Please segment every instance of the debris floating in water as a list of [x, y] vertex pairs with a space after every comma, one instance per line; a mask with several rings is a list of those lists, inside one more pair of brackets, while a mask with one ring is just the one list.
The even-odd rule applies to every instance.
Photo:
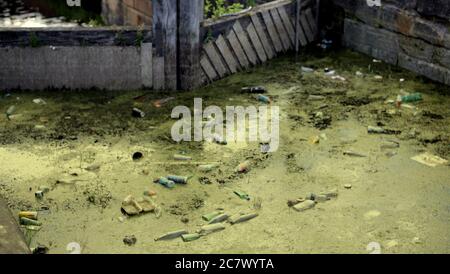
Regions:
[[435, 167], [439, 165], [443, 165], [448, 163], [448, 161], [447, 160], [440, 157], [427, 152], [413, 157], [411, 159], [422, 164], [426, 165], [430, 167]]
[[301, 69], [302, 72], [306, 73], [310, 73], [314, 72], [314, 69], [307, 67], [302, 66]]
[[257, 100], [263, 103], [269, 104], [271, 103], [271, 99], [268, 97], [264, 95], [260, 94], [257, 96]]
[[178, 154], [175, 154], [174, 157], [175, 160], [184, 161], [188, 161], [192, 160], [192, 157]]
[[185, 234], [189, 234], [189, 232], [188, 231], [183, 229], [184, 230], [179, 230], [171, 232], [169, 232], [157, 238], [155, 238], [155, 241], [165, 240], [169, 240], [177, 238]]
[[137, 108], [133, 108], [132, 112], [132, 116], [136, 118], [144, 118], [145, 116], [145, 112], [144, 112], [141, 110]]
[[254, 87], [244, 87], [240, 90], [243, 92], [250, 93], [266, 93], [267, 91], [265, 87], [260, 86], [256, 86]]
[[178, 184], [187, 184], [189, 177], [187, 176], [180, 176], [174, 175], [171, 175], [167, 176], [167, 179], [174, 182]]

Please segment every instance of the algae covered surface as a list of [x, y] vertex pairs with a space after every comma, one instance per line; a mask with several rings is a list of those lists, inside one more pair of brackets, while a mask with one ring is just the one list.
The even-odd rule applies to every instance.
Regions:
[[[322, 53], [306, 53], [297, 60], [292, 56], [286, 56], [249, 71], [237, 74], [195, 91], [173, 93], [150, 91], [111, 92], [91, 91], [2, 92], [0, 102], [0, 193], [7, 201], [14, 214], [22, 210], [38, 210], [42, 227], [31, 239], [31, 248], [40, 244], [48, 247], [50, 253], [70, 253], [74, 243], [79, 244], [82, 253], [371, 253], [374, 246], [382, 253], [450, 253], [450, 172], [448, 163], [432, 167], [413, 161], [412, 157], [426, 152], [450, 160], [450, 88], [426, 80], [414, 74], [350, 51]], [[258, 142], [218, 144], [207, 142], [174, 142], [171, 137], [171, 129], [175, 121], [170, 116], [174, 106], [187, 106], [192, 110], [195, 98], [203, 98], [203, 108], [214, 104], [219, 107], [261, 105], [252, 94], [240, 92], [243, 86], [265, 86], [274, 106], [280, 107], [280, 146], [275, 153], [262, 153]], [[202, 215], [218, 210], [231, 214], [258, 213], [258, 217], [242, 223], [227, 226], [224, 230], [210, 234], [192, 242], [183, 242], [181, 238], [159, 241], [154, 240], [165, 233], [183, 229], [193, 233], [206, 223]], [[122, 201], [130, 194], [139, 199], [145, 191], [156, 192], [152, 199], [158, 208], [158, 212], [129, 217], [121, 212]], [[288, 201], [335, 189], [339, 195], [327, 201], [317, 203], [314, 208], [299, 212], [288, 206]], [[169, 174], [190, 176], [188, 183], [171, 189], [154, 183], [154, 179]], [[424, 100], [397, 107], [390, 101], [402, 94], [420, 92]], [[368, 134], [367, 126], [378, 126], [396, 131], [394, 135]], [[39, 186], [47, 186], [51, 189], [41, 200], [34, 198]], [[249, 162], [249, 172], [241, 174], [236, 172], [236, 167], [245, 161]], [[218, 166], [208, 173], [198, 170], [199, 164], [212, 164]], [[175, 161], [174, 154], [189, 155], [193, 161]], [[132, 117], [134, 106], [146, 113], [144, 118]], [[155, 107], [155, 100], [174, 97], [160, 107]], [[240, 198], [234, 191], [240, 191], [249, 195], [249, 200]], [[133, 236], [136, 243], [125, 244], [123, 238]], [[324, 74], [325, 67], [336, 71], [332, 77]], [[132, 160], [134, 152], [142, 152], [142, 159]], [[315, 72], [302, 72], [301, 66], [313, 68]], [[16, 106], [9, 116], [5, 114], [11, 106]]]

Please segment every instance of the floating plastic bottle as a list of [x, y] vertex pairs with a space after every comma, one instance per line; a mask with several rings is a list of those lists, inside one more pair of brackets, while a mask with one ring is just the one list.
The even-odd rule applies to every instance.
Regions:
[[161, 177], [156, 181], [160, 184], [168, 188], [174, 188], [175, 186], [175, 182], [164, 177]]
[[167, 179], [174, 182], [178, 184], [187, 184], [189, 177], [185, 176], [184, 176], [171, 175], [167, 176]]
[[268, 97], [264, 95], [260, 94], [257, 96], [257, 100], [263, 103], [269, 104], [271, 103], [271, 99]]

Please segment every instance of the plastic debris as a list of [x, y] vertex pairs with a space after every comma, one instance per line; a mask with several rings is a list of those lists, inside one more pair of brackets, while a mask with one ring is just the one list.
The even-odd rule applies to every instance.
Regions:
[[37, 220], [38, 218], [38, 212], [34, 211], [23, 211], [19, 212], [19, 218], [23, 218], [22, 217], [34, 220]]
[[336, 74], [336, 71], [334, 70], [328, 70], [330, 71], [326, 71], [325, 74], [327, 76], [332, 76]]
[[137, 108], [133, 108], [132, 111], [132, 116], [136, 118], [144, 118], [145, 116], [145, 112], [144, 112], [141, 110]]
[[132, 195], [128, 195], [123, 201], [122, 204], [122, 208], [121, 206], [122, 211], [131, 216], [136, 215], [143, 213], [154, 212], [156, 207], [156, 205], [150, 198], [146, 197], [138, 199], [135, 199]]
[[225, 229], [225, 225], [221, 223], [217, 223], [215, 224], [211, 224], [200, 227], [202, 228], [196, 233], [198, 233], [203, 236], [216, 232], [220, 231]]
[[47, 104], [43, 99], [39, 98], [35, 99], [33, 99], [33, 103], [40, 105], [45, 105]]
[[175, 97], [168, 97], [166, 98], [154, 101], [153, 104], [154, 107], [159, 108], [160, 108], [169, 102], [175, 99]]
[[400, 106], [400, 104], [405, 103], [417, 102], [422, 100], [422, 94], [420, 93], [412, 93], [414, 94], [404, 95], [398, 95], [396, 102], [397, 106]]
[[345, 78], [341, 76], [337, 75], [338, 76], [332, 76], [331, 79], [334, 80], [346, 81], [346, 78]]
[[156, 191], [150, 190], [145, 190], [143, 193], [144, 196], [153, 197], [157, 195]]
[[171, 175], [167, 176], [167, 179], [174, 182], [178, 184], [187, 184], [187, 183], [189, 179], [189, 177], [185, 176], [184, 176]]
[[161, 177], [155, 180], [155, 182], [156, 182], [166, 187], [166, 188], [170, 188], [171, 189], [175, 187], [175, 182], [165, 177]]
[[360, 153], [352, 151], [345, 151], [344, 150], [343, 155], [357, 157], [367, 157], [367, 155]]
[[30, 226], [28, 225], [35, 226], [41, 226], [42, 224], [42, 223], [36, 220], [24, 217], [20, 217], [20, 223], [21, 225]]
[[378, 6], [376, 7], [381, 7], [381, 0], [366, 0], [368, 6], [371, 7]]
[[39, 190], [35, 192], [35, 198], [40, 200], [44, 198], [44, 192], [41, 190]]
[[294, 210], [301, 212], [310, 209], [312, 209], [315, 205], [316, 204], [315, 201], [310, 200], [306, 200], [306, 201], [300, 203], [294, 206], [293, 205]]
[[333, 43], [333, 41], [331, 40], [323, 39], [318, 45], [318, 47], [322, 48], [324, 50], [330, 49], [332, 47]]
[[191, 234], [185, 234], [181, 235], [181, 239], [182, 238], [184, 242], [188, 242], [196, 240], [200, 238], [201, 236], [202, 235], [198, 233], [195, 233]]
[[302, 72], [306, 73], [310, 73], [314, 72], [314, 69], [307, 67], [302, 66], [301, 69]]
[[192, 157], [178, 154], [175, 154], [174, 157], [175, 160], [184, 161], [188, 161], [192, 160]]
[[169, 240], [177, 238], [185, 234], [189, 234], [189, 232], [188, 231], [183, 229], [184, 230], [179, 230], [171, 232], [169, 232], [157, 238], [155, 238], [155, 241], [165, 240]]
[[430, 167], [435, 167], [439, 165], [443, 165], [448, 163], [448, 161], [447, 160], [440, 157], [427, 152], [413, 157], [411, 159], [422, 164], [426, 165]]
[[271, 103], [271, 99], [268, 97], [264, 95], [260, 94], [257, 96], [257, 100], [261, 102], [266, 104], [270, 104]]
[[257, 217], [260, 214], [256, 213], [252, 213], [243, 215], [241, 214], [235, 215], [229, 218], [229, 222], [233, 225], [234, 224], [245, 222]]
[[381, 134], [396, 135], [401, 134], [401, 131], [395, 130], [385, 129], [381, 127], [369, 126], [368, 127], [368, 133], [371, 134]]
[[211, 224], [218, 223], [226, 221], [229, 217], [229, 215], [225, 213], [218, 215], [210, 220], [208, 223]]
[[209, 172], [215, 169], [216, 167], [217, 169], [217, 165], [213, 164], [209, 164], [207, 165], [200, 165], [198, 166], [198, 170], [202, 172]]
[[266, 93], [267, 91], [265, 87], [260, 86], [256, 86], [254, 87], [244, 87], [240, 90], [243, 92], [250, 93]]
[[210, 221], [221, 214], [221, 212], [219, 211], [215, 211], [210, 213], [209, 213], [202, 216], [202, 219], [208, 222]]
[[250, 200], [250, 198], [248, 194], [242, 191], [237, 190], [233, 192], [242, 199], [249, 200]]
[[214, 134], [213, 134], [212, 138], [213, 142], [221, 145], [227, 145], [227, 142], [224, 137], [217, 133], [216, 133]]
[[7, 118], [9, 119], [7, 120], [10, 120], [10, 116], [13, 115], [16, 109], [16, 107], [17, 106], [13, 105], [11, 106], [7, 109], [5, 113]]
[[312, 101], [316, 101], [325, 100], [326, 98], [325, 96], [319, 95], [309, 95], [308, 98], [308, 100]]

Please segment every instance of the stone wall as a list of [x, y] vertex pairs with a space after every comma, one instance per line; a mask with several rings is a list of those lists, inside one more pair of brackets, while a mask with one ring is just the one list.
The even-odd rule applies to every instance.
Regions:
[[152, 34], [150, 30], [127, 27], [119, 28], [102, 28], [22, 29], [0, 29], [0, 90], [31, 90], [64, 89], [70, 90], [95, 88], [109, 90], [126, 90], [146, 88], [152, 88], [153, 82], [152, 51]]
[[152, 23], [152, 0], [102, 0], [102, 15], [108, 24], [117, 25], [136, 26], [145, 25], [150, 26]]
[[381, 7], [369, 7], [366, 0], [330, 0], [325, 4], [337, 6], [345, 11], [342, 40], [343, 45], [385, 61], [391, 64], [398, 65], [436, 81], [450, 85], [450, 0], [381, 0]]

